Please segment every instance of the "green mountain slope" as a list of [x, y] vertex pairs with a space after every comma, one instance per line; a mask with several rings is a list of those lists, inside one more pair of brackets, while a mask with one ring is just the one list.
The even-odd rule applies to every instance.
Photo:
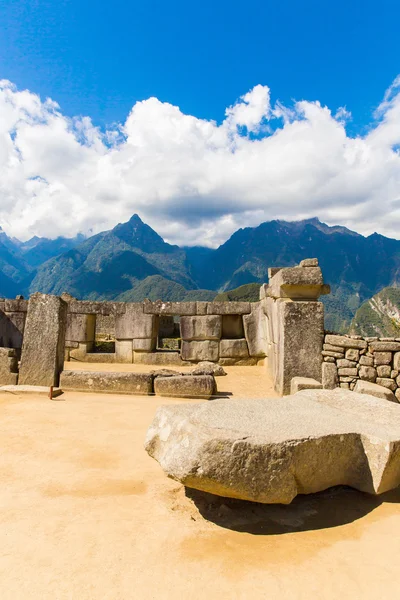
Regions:
[[362, 304], [355, 315], [351, 325], [351, 332], [357, 334], [365, 336], [392, 337], [400, 337], [400, 288], [387, 287]]
[[191, 276], [186, 260], [185, 251], [164, 242], [160, 236], [141, 220], [138, 216], [134, 215], [128, 223], [120, 224], [110, 231], [94, 236], [72, 250], [43, 264], [38, 270], [37, 274], [30, 287], [30, 293], [38, 290], [46, 293], [61, 294], [64, 290], [79, 298], [96, 299], [114, 299], [122, 294], [131, 290], [141, 281], [150, 276], [159, 275], [164, 278], [172, 280], [188, 289], [197, 287]]
[[235, 289], [220, 293], [215, 297], [215, 301], [241, 301], [256, 302], [259, 300], [260, 290], [260, 283], [249, 283], [241, 286]]

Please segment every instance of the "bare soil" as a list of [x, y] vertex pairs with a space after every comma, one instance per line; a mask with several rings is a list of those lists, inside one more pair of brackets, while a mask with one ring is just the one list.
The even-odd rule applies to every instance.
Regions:
[[[267, 506], [222, 499], [191, 491], [166, 477], [158, 465], [143, 449], [145, 433], [158, 406], [187, 400], [146, 397], [68, 393], [54, 401], [34, 396], [0, 395], [0, 600], [66, 600], [235, 599], [398, 598], [400, 583], [400, 489], [376, 498], [345, 488], [335, 488], [316, 495], [298, 497], [290, 506]], [[230, 367], [228, 377], [218, 378], [220, 390], [247, 398], [272, 395], [270, 383], [261, 367]], [[100, 365], [107, 370], [135, 370], [135, 365]], [[79, 368], [100, 370], [99, 365], [81, 363]]]

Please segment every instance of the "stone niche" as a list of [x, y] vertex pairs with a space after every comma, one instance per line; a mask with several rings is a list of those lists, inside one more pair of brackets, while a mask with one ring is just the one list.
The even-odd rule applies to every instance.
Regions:
[[243, 319], [242, 315], [222, 315], [222, 338], [231, 340], [236, 339], [240, 339], [245, 337], [244, 330]]

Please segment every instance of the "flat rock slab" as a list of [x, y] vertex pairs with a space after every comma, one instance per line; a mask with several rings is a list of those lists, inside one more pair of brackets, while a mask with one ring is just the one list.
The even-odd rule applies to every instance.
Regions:
[[60, 379], [60, 386], [63, 390], [68, 391], [97, 392], [123, 394], [148, 395], [153, 393], [153, 375], [148, 373], [112, 372], [71, 371], [62, 372]]
[[365, 492], [378, 495], [400, 485], [400, 406], [371, 396], [358, 394], [341, 389], [331, 390], [305, 390], [285, 398], [216, 400], [209, 403], [160, 406], [147, 434], [145, 445], [147, 452], [158, 461], [167, 475], [189, 487], [222, 496], [264, 503], [290, 503], [297, 494], [313, 493], [338, 485], [348, 485]]
[[172, 397], [205, 398], [208, 399], [217, 392], [214, 376], [210, 375], [194, 375], [190, 374], [186, 375], [161, 377], [157, 377], [154, 382], [154, 390], [156, 395]]
[[[0, 387], [0, 393], [4, 392], [8, 393], [19, 394], [32, 394], [49, 397], [50, 392], [50, 388], [45, 386], [23, 385], [8, 385]], [[52, 397], [55, 398], [59, 396], [64, 392], [59, 388], [53, 388]]]

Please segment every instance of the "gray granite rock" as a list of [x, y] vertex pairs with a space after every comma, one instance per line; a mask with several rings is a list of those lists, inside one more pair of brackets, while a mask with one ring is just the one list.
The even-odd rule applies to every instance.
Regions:
[[67, 315], [67, 303], [55, 296], [36, 293], [30, 297], [25, 327], [18, 384], [23, 385], [52, 386], [59, 386], [59, 375], [62, 370], [64, 361], [65, 338]]
[[396, 404], [341, 389], [331, 390], [305, 390], [295, 395], [282, 398], [229, 400], [223, 399], [201, 404], [179, 404], [160, 407], [147, 433], [145, 447], [148, 453], [158, 461], [168, 476], [190, 487], [217, 495], [264, 503], [290, 503], [297, 494], [313, 493], [338, 485], [349, 485], [359, 490], [373, 494], [380, 494], [400, 485], [400, 407]]

